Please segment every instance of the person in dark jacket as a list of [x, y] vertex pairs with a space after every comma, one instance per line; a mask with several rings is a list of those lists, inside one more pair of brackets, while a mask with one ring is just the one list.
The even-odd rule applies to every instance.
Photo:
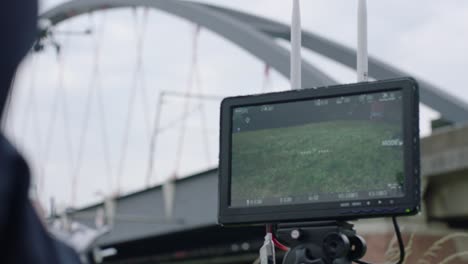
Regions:
[[[52, 238], [39, 218], [28, 196], [29, 192], [30, 179], [29, 170], [26, 162], [0, 131], [0, 263], [30, 264], [49, 264], [60, 263], [71, 264], [80, 263], [78, 256], [73, 250], [64, 244]], [[2, 1], [0, 5], [2, 13], [0, 17], [2, 32], [0, 44], [0, 118], [5, 118], [4, 114], [7, 100], [15, 73], [20, 63], [32, 46], [37, 35], [37, 15], [38, 9], [36, 0], [16, 0], [12, 1]]]

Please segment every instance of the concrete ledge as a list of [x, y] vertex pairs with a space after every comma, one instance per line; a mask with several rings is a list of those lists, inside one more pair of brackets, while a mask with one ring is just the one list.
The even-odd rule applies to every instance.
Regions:
[[468, 126], [443, 129], [426, 138], [422, 139], [421, 144], [421, 150], [422, 156], [421, 161], [423, 180], [427, 186], [424, 194], [426, 209], [426, 213], [428, 221], [441, 221], [446, 223], [453, 227], [468, 228]]

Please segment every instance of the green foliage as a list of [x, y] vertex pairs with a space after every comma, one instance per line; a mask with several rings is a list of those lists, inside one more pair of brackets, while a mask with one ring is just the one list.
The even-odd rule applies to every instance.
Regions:
[[378, 122], [360, 121], [333, 121], [292, 127], [252, 131], [233, 134], [232, 145], [232, 199], [248, 199], [254, 197], [279, 197], [294, 194], [329, 193], [339, 193], [371, 190], [386, 189], [388, 183], [403, 183], [402, 149], [398, 147], [382, 147], [382, 141], [394, 138], [400, 131], [398, 126]]

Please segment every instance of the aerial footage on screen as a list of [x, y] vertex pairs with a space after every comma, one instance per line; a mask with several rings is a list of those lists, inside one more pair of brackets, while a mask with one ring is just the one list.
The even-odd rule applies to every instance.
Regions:
[[232, 207], [260, 206], [374, 199], [400, 197], [404, 195], [402, 120], [402, 95], [399, 91], [343, 97], [326, 98], [304, 101], [234, 108], [232, 113], [231, 202]]

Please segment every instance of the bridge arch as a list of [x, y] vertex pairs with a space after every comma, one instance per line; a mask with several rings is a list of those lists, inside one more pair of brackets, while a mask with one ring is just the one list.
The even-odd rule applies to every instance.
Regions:
[[[89, 12], [106, 9], [124, 7], [145, 6], [161, 10], [191, 21], [216, 33], [241, 47], [269, 65], [288, 79], [290, 72], [289, 57], [289, 51], [283, 48], [274, 42], [274, 38], [289, 39], [290, 33], [289, 26], [277, 22], [238, 11], [211, 5], [185, 1], [139, 0], [130, 1], [126, 0], [73, 0], [56, 7], [42, 14], [41, 18], [49, 20], [53, 25], [75, 16]], [[455, 122], [468, 122], [468, 104], [444, 91], [438, 87], [418, 78], [421, 89], [421, 102], [439, 112], [444, 117]], [[356, 51], [340, 44], [324, 38], [307, 31], [303, 31], [303, 46], [342, 64], [351, 68], [355, 68], [356, 62]], [[305, 87], [312, 87], [336, 84], [336, 81], [317, 68], [303, 60], [303, 69], [302, 82]], [[383, 62], [371, 57], [369, 60], [370, 76], [379, 79], [406, 76], [412, 75]]]
[[[270, 37], [247, 24], [234, 18], [215, 11], [205, 6], [199, 4], [183, 1], [151, 0], [80, 0], [78, 1], [70, 1], [60, 5], [42, 14], [39, 18], [48, 20], [53, 25], [82, 14], [100, 10], [129, 7], [143, 7], [154, 8], [177, 16], [195, 23], [215, 33], [232, 42], [258, 58], [287, 78], [289, 78], [290, 72], [290, 54], [288, 50], [280, 46]], [[303, 84], [308, 87], [312, 87], [330, 85], [336, 84], [337, 82], [314, 66], [303, 60], [302, 63], [304, 73], [302, 79]]]
[[[443, 117], [455, 122], [468, 122], [468, 104], [456, 97], [446, 92], [442, 89], [420, 78], [417, 78], [420, 88], [420, 94], [421, 102], [435, 110], [441, 113]], [[320, 36], [308, 31], [303, 31], [303, 46], [311, 50], [350, 68], [355, 69], [356, 65], [356, 51], [350, 48]], [[284, 39], [288, 40], [290, 37], [290, 30], [288, 25], [277, 22], [256, 16], [222, 7], [205, 4], [199, 4], [214, 10], [236, 18], [247, 23], [258, 30], [274, 38]], [[369, 59], [369, 75], [376, 79], [383, 79], [408, 76], [413, 75], [400, 70], [388, 63], [379, 60], [370, 56]]]

